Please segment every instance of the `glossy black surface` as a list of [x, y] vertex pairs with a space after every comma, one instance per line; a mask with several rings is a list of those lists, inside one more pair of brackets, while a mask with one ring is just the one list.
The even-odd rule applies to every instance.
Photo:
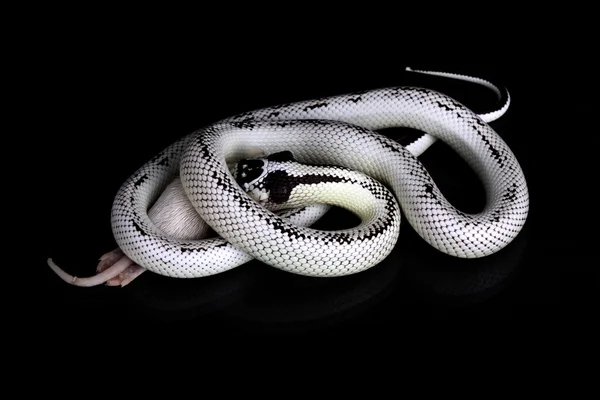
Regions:
[[[161, 69], [146, 65], [117, 66], [108, 61], [59, 74], [48, 86], [47, 97], [52, 107], [42, 128], [50, 131], [41, 143], [47, 150], [42, 179], [45, 187], [42, 215], [45, 231], [42, 252], [34, 260], [36, 275], [42, 277], [43, 299], [36, 307], [40, 317], [56, 326], [109, 325], [155, 322], [195, 327], [205, 333], [221, 335], [336, 334], [403, 330], [407, 323], [434, 321], [459, 324], [476, 321], [582, 321], [596, 315], [597, 277], [595, 258], [583, 255], [591, 240], [578, 229], [569, 227], [572, 213], [586, 219], [595, 217], [569, 193], [587, 194], [590, 189], [582, 175], [568, 175], [560, 165], [560, 153], [569, 150], [555, 140], [586, 132], [581, 118], [594, 112], [595, 103], [584, 98], [575, 101], [564, 92], [543, 91], [544, 83], [530, 78], [536, 69], [515, 65], [410, 64], [414, 67], [433, 68], [485, 77], [509, 87], [514, 103], [506, 116], [492, 125], [513, 149], [525, 172], [531, 193], [531, 212], [524, 230], [514, 242], [497, 254], [480, 260], [460, 260], [441, 254], [423, 242], [404, 220], [397, 248], [383, 263], [361, 274], [333, 279], [308, 278], [288, 274], [256, 262], [216, 276], [194, 280], [177, 280], [146, 273], [125, 288], [78, 288], [65, 284], [44, 265], [47, 256], [72, 274], [83, 276], [93, 273], [98, 257], [115, 247], [110, 228], [110, 208], [114, 194], [124, 180], [142, 164], [174, 140], [198, 128], [235, 113], [281, 103], [386, 86], [419, 85], [445, 92], [480, 113], [495, 108], [495, 94], [474, 84], [404, 73], [404, 64], [355, 65], [340, 73], [344, 63], [318, 64], [267, 64], [260, 68], [206, 63]], [[445, 144], [437, 143], [421, 159], [448, 198], [464, 211], [475, 212], [483, 206], [484, 193], [474, 174]], [[342, 210], [335, 210], [318, 223], [324, 230], [351, 225], [355, 217]], [[410, 134], [409, 130], [395, 129], [382, 132], [394, 137]], [[582, 171], [592, 167], [587, 159], [579, 165]], [[548, 101], [553, 94], [564, 102]], [[556, 188], [549, 197], [544, 189]], [[60, 98], [48, 95], [60, 90]]]

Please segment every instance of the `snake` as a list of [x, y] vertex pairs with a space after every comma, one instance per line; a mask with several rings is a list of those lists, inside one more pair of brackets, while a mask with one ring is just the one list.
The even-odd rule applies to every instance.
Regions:
[[[405, 218], [418, 235], [434, 249], [453, 257], [478, 258], [496, 253], [511, 243], [524, 226], [529, 210], [529, 195], [524, 173], [515, 155], [507, 144], [489, 124], [504, 114], [511, 103], [507, 89], [503, 106], [492, 113], [478, 114], [448, 95], [431, 89], [411, 85], [368, 90], [277, 105], [241, 113], [200, 128], [168, 146], [133, 173], [117, 191], [111, 211], [111, 225], [115, 241], [124, 254], [144, 268], [161, 275], [180, 278], [206, 277], [229, 270], [254, 259], [276, 268], [299, 275], [329, 277], [349, 275], [371, 268], [387, 257], [397, 242], [401, 218]], [[463, 213], [446, 199], [418, 157], [440, 139], [461, 157], [478, 176], [486, 193], [485, 207], [478, 213]], [[148, 215], [148, 210], [173, 179], [179, 179], [186, 196], [200, 217], [219, 236], [198, 240], [179, 239], [161, 231]], [[353, 228], [325, 231], [309, 227], [328, 210], [322, 204], [342, 206], [358, 214], [362, 222]], [[395, 127], [412, 128], [422, 133], [418, 139], [405, 146], [376, 131]], [[500, 96], [501, 90], [486, 80], [464, 75], [406, 68], [411, 71], [474, 82], [491, 88]], [[297, 203], [287, 203], [292, 197]]]

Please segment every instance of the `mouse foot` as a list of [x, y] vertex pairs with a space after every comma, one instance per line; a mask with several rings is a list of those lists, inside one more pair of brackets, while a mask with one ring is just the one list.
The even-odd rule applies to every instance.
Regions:
[[106, 283], [107, 286], [119, 286], [124, 287], [144, 272], [146, 269], [136, 264], [133, 264], [125, 270], [118, 275], [113, 278], [109, 279]]
[[141, 274], [145, 270], [125, 255], [119, 248], [101, 256], [100, 261], [96, 269], [97, 274], [89, 277], [78, 277], [69, 274], [56, 265], [50, 257], [47, 261], [48, 265], [58, 276], [66, 282], [75, 286], [86, 287], [90, 287], [100, 285], [105, 283], [109, 286], [124, 286], [128, 284]]
[[[116, 276], [106, 281], [106, 286], [119, 286], [124, 287], [140, 275], [146, 270], [142, 267], [134, 263]], [[124, 257], [126, 257], [124, 253], [121, 249], [118, 248], [102, 255], [99, 260], [100, 261], [95, 272], [99, 273], [104, 271]]]

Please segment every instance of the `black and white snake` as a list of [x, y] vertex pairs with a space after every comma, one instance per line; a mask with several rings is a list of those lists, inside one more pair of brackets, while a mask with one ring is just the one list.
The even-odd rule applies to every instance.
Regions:
[[[112, 226], [115, 240], [123, 253], [141, 267], [162, 275], [186, 278], [207, 276], [228, 270], [255, 258], [267, 264], [293, 273], [312, 276], [341, 276], [364, 270], [378, 263], [389, 254], [397, 241], [400, 225], [399, 205], [403, 214], [417, 233], [434, 248], [449, 255], [467, 258], [482, 257], [501, 250], [518, 235], [527, 218], [529, 203], [527, 184], [519, 163], [508, 146], [488, 124], [502, 115], [508, 107], [511, 98], [496, 112], [479, 116], [452, 98], [432, 90], [416, 87], [393, 87], [281, 105], [240, 114], [200, 129], [169, 146], [146, 163], [123, 184], [115, 198], [112, 211]], [[486, 194], [486, 205], [479, 214], [465, 214], [448, 202], [417, 158], [438, 139], [444, 141], [466, 161], [482, 181]], [[219, 236], [200, 240], [180, 239], [159, 230], [148, 215], [148, 211], [167, 186], [177, 177], [191, 204], [200, 216]], [[317, 231], [309, 227], [326, 211], [322, 203], [345, 207], [360, 215], [362, 223], [355, 228], [335, 231]], [[410, 127], [426, 133], [407, 147], [373, 131], [390, 127]], [[497, 90], [494, 86], [480, 79], [443, 73], [424, 72], [476, 82]], [[65, 274], [49, 260], [54, 271]], [[256, 154], [264, 157], [251, 160]]]

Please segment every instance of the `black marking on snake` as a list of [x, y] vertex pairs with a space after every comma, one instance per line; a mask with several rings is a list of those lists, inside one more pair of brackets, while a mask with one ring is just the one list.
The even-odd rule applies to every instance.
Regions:
[[[207, 159], [211, 158], [211, 155], [208, 148], [208, 145], [204, 144], [203, 143], [200, 149], [202, 159], [203, 158]], [[199, 138], [199, 141], [201, 144], [200, 140]]]
[[304, 107], [303, 111], [308, 111], [320, 108], [325, 107], [329, 105], [329, 103], [325, 102], [321, 102], [308, 106]]
[[493, 222], [499, 222], [500, 220], [500, 212], [497, 210], [495, 210], [490, 220]]
[[266, 158], [268, 161], [281, 162], [295, 161], [295, 157], [294, 157], [292, 152], [285, 150], [287, 151], [282, 151], [270, 154]]
[[483, 133], [474, 125], [472, 125], [473, 128], [476, 132], [478, 136], [480, 136], [484, 143], [486, 144], [490, 151], [493, 157], [499, 165], [500, 169], [504, 167], [503, 159], [501, 153], [497, 150]]
[[425, 167], [424, 167], [422, 163], [418, 162], [413, 165], [408, 167], [409, 169], [409, 175], [414, 176], [429, 183], [431, 183], [432, 179]]
[[268, 116], [267, 114], [267, 118], [269, 118], [276, 117], [280, 115], [280, 112], [278, 111], [275, 111], [271, 112]]
[[180, 249], [182, 253], [189, 252], [197, 252], [197, 253], [201, 252], [205, 252], [211, 249], [223, 247], [226, 247], [228, 244], [228, 242], [224, 242], [210, 247], [193, 248], [181, 247]]
[[510, 188], [507, 189], [507, 194], [506, 192], [503, 196], [503, 199], [510, 201], [515, 201], [517, 198], [517, 193], [518, 187], [516, 183], [513, 183]]
[[429, 94], [431, 91], [427, 89], [418, 87], [412, 87], [411, 90], [416, 92], [421, 93]]
[[327, 126], [330, 125], [335, 124], [340, 122], [341, 121], [326, 120], [320, 119], [316, 119], [314, 120], [310, 120], [310, 124], [313, 125]]
[[148, 234], [132, 219], [131, 221], [135, 229], [143, 236], [148, 236]]
[[464, 107], [463, 105], [459, 103], [455, 100], [453, 99], [449, 99], [449, 100], [453, 106], [454, 106], [459, 109], [463, 109]]
[[253, 117], [249, 117], [239, 121], [235, 121], [231, 122], [232, 125], [238, 128], [247, 129], [251, 129], [255, 127], [256, 125], [256, 121]]
[[354, 104], [358, 103], [358, 102], [363, 100], [362, 97], [363, 96], [358, 95], [360, 96], [358, 96], [354, 98], [349, 98], [348, 101], [351, 102], [356, 103]]
[[447, 106], [449, 105], [444, 104], [439, 101], [435, 101], [435, 102], [438, 106], [439, 107], [444, 109], [448, 111], [452, 111], [453, 109], [454, 108]]
[[405, 93], [405, 88], [399, 87], [397, 88], [395, 88], [391, 89], [389, 93], [393, 96], [399, 97], [401, 95]]
[[465, 227], [469, 225], [477, 226], [481, 223], [476, 221], [475, 221], [473, 216], [468, 214], [466, 214], [459, 210], [455, 210], [456, 213], [460, 216], [471, 221], [467, 222], [465, 222], [464, 225]]
[[[405, 150], [402, 146], [395, 142], [386, 140], [386, 138], [383, 138], [379, 136], [374, 136], [372, 137], [380, 143], [383, 147], [388, 149], [396, 153], [402, 153], [407, 150]], [[368, 129], [361, 127], [357, 126], [357, 129], [362, 130], [363, 130], [363, 133], [371, 133]]]
[[335, 241], [340, 244], [350, 244], [356, 241], [363, 241], [371, 239], [380, 235], [391, 227], [392, 227], [397, 217], [392, 211], [395, 206], [394, 198], [392, 197], [387, 200], [385, 208], [388, 212], [388, 216], [386, 220], [381, 224], [376, 225], [371, 227], [368, 233], [357, 237], [353, 237], [349, 235], [342, 233], [336, 233], [330, 234], [330, 242]]
[[281, 127], [293, 126], [297, 125], [297, 122], [295, 121], [278, 121], [273, 123], [275, 124], [274, 125]]
[[456, 210], [457, 215], [458, 215], [464, 218], [472, 219], [473, 217], [470, 215], [466, 214], [463, 212], [459, 210]]
[[417, 197], [422, 198], [427, 198], [435, 200], [435, 201], [438, 205], [442, 205], [441, 201], [440, 200], [437, 196], [434, 190], [434, 185], [430, 183], [427, 183], [424, 185], [425, 189], [425, 193], [421, 195], [417, 195]]
[[252, 117], [253, 116], [253, 112], [251, 111], [247, 111], [249, 112], [244, 112], [236, 115], [231, 119], [239, 119], [243, 118]]
[[163, 151], [160, 152], [153, 157], [150, 161], [151, 162], [155, 162], [163, 156]]
[[134, 182], [134, 186], [137, 188], [138, 187], [145, 181], [148, 179], [148, 175], [147, 174], [143, 174], [138, 180]]
[[248, 197], [244, 196], [244, 197], [241, 196], [237, 193], [233, 193], [233, 198], [238, 201], [238, 203], [248, 211], [255, 213], [255, 210], [251, 207], [251, 203]]
[[456, 112], [457, 116], [460, 118], [465, 118], [458, 112]]
[[216, 184], [226, 190], [231, 190], [232, 188], [231, 184], [229, 182], [228, 175], [222, 171], [218, 171], [214, 170], [211, 176], [211, 177], [216, 180]]
[[169, 166], [169, 160], [168, 156], [165, 156], [164, 158], [157, 162], [157, 165], [164, 166]]
[[[372, 136], [373, 133], [374, 132], [369, 129], [363, 126], [359, 125], [355, 125], [353, 128], [357, 131], [366, 135], [368, 135]], [[329, 124], [334, 123], [336, 123], [332, 121], [328, 121]], [[375, 138], [379, 139], [381, 138], [377, 137]]]

